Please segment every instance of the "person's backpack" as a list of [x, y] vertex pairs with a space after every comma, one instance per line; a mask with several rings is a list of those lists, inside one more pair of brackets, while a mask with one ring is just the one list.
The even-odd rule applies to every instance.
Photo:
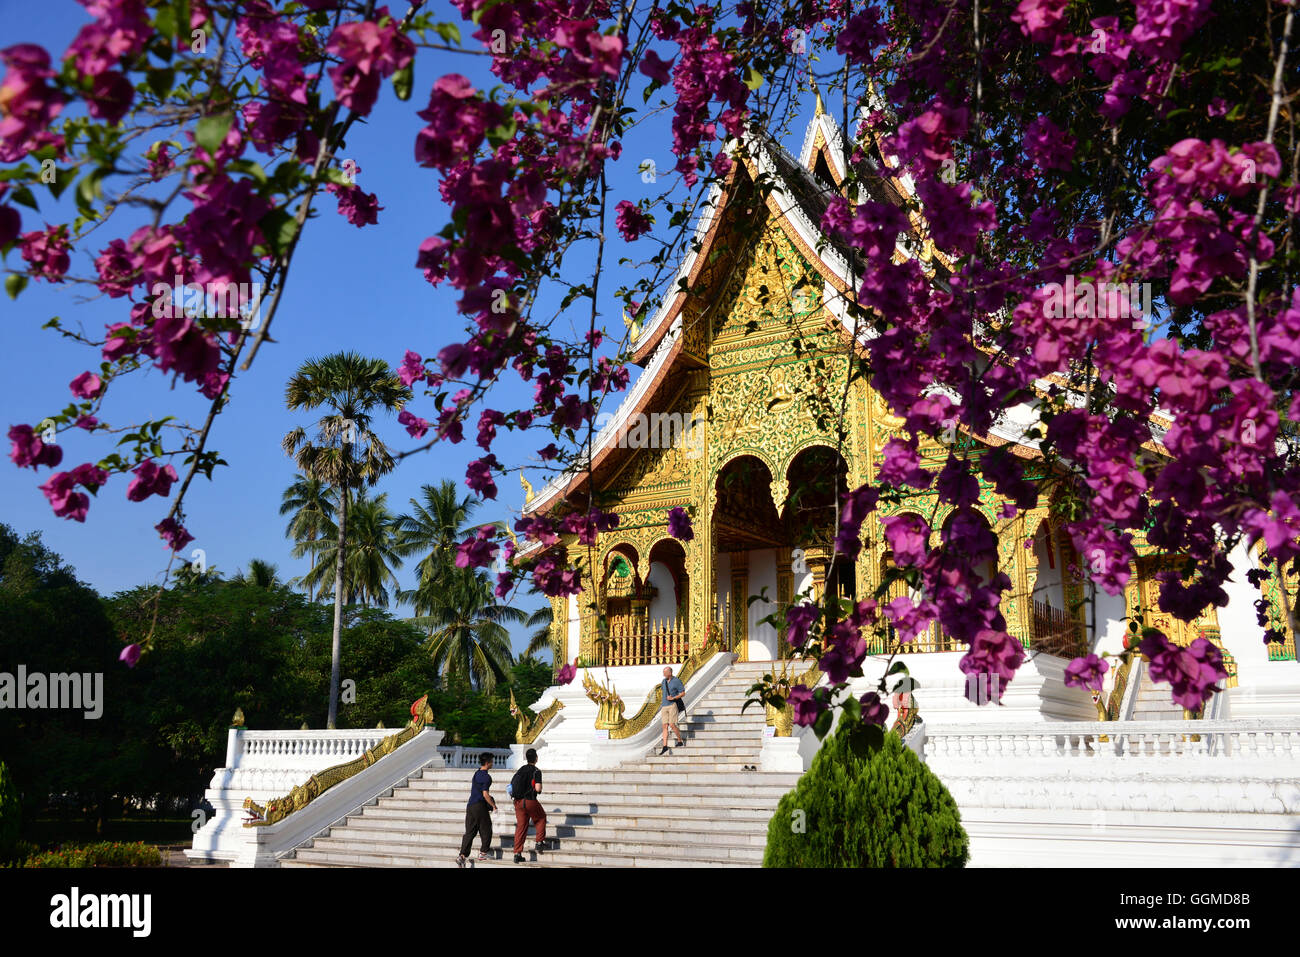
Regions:
[[507, 793], [513, 800], [520, 800], [529, 799], [529, 792], [533, 792], [534, 778], [532, 765], [526, 765], [516, 771], [507, 787]]

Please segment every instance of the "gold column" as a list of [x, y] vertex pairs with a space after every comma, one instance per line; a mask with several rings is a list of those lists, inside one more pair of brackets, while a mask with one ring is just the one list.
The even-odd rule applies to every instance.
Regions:
[[[1027, 524], [1023, 513], [1019, 513], [1011, 522], [1009, 534], [1013, 536], [1009, 565], [998, 569], [1007, 573], [1013, 585], [1013, 595], [1018, 595], [1017, 610], [1014, 620], [1008, 619], [1008, 624], [1014, 637], [1018, 639], [1024, 648], [1029, 649], [1033, 636], [1033, 590], [1036, 583], [1038, 571], [1035, 549], [1024, 549], [1024, 541], [1027, 536]], [[1003, 551], [999, 542], [999, 552]]]
[[831, 550], [828, 546], [812, 545], [804, 549], [805, 558], [813, 577], [813, 594], [816, 602], [820, 603], [825, 595], [826, 582], [829, 571]]
[[730, 597], [733, 631], [736, 636], [736, 649], [740, 656], [740, 661], [748, 661], [748, 599], [749, 595], [748, 578], [748, 552], [731, 552], [730, 556], [731, 564], [731, 580]]

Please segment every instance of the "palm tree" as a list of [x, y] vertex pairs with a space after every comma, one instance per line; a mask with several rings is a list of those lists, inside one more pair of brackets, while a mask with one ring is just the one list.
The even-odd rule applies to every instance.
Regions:
[[[435, 578], [454, 566], [455, 547], [464, 536], [463, 528], [479, 503], [471, 495], [461, 496], [454, 481], [443, 479], [438, 486], [426, 485], [421, 486], [422, 502], [414, 498], [409, 500], [413, 512], [398, 517], [395, 522], [398, 553], [404, 556], [425, 553], [416, 567], [418, 581]], [[399, 593], [399, 599], [407, 602], [414, 601], [415, 589]]]
[[427, 646], [438, 670], [445, 677], [467, 677], [475, 686], [489, 691], [498, 680], [507, 680], [507, 670], [513, 662], [507, 623], [522, 623], [528, 618], [524, 612], [497, 602], [488, 576], [476, 570], [455, 567], [456, 546], [467, 534], [464, 527], [478, 504], [471, 496], [461, 496], [455, 483], [445, 479], [436, 486], [422, 485], [420, 500], [410, 499], [412, 511], [396, 519], [397, 551], [403, 555], [424, 554], [417, 566], [417, 587], [399, 592], [398, 599], [412, 605], [416, 616], [409, 620], [428, 632]]
[[410, 619], [412, 623], [427, 630], [429, 637], [426, 644], [435, 667], [444, 678], [468, 678], [475, 687], [489, 692], [498, 681], [508, 681], [507, 671], [514, 662], [506, 623], [524, 623], [528, 616], [519, 609], [498, 602], [487, 576], [474, 569], [453, 569], [439, 580], [425, 579], [415, 591], [416, 617]]
[[564, 638], [559, 629], [552, 629], [554, 617], [551, 607], [544, 606], [529, 614], [524, 626], [531, 630], [530, 639], [524, 653], [525, 657], [534, 656], [543, 651], [551, 651], [553, 668], [558, 667], [564, 659]]
[[336, 494], [337, 522], [334, 589], [335, 593], [330, 696], [327, 727], [335, 728], [339, 691], [348, 509], [352, 491], [372, 484], [395, 467], [392, 455], [371, 429], [373, 411], [393, 412], [413, 395], [382, 359], [369, 359], [349, 351], [306, 361], [286, 385], [286, 405], [290, 411], [329, 409], [318, 421], [315, 441], [309, 440], [302, 426], [286, 434], [282, 446], [304, 476], [333, 486]]
[[[292, 516], [284, 534], [295, 542], [291, 553], [296, 559], [310, 554], [322, 539], [336, 540], [338, 529], [334, 521], [335, 507], [335, 492], [326, 482], [306, 477], [300, 473], [295, 475], [294, 482], [283, 492], [280, 514]], [[306, 588], [311, 599], [318, 599], [321, 593], [313, 588]], [[294, 584], [305, 587], [305, 578], [295, 580]]]
[[[397, 552], [393, 529], [396, 520], [387, 507], [386, 493], [370, 499], [362, 492], [350, 506], [347, 551], [345, 566], [344, 599], [346, 604], [357, 603], [387, 607], [390, 597], [387, 586], [398, 584], [393, 569], [402, 566], [402, 559]], [[337, 541], [321, 537], [312, 548], [315, 558], [312, 569], [302, 579], [303, 584], [321, 592], [333, 587], [337, 558]]]
[[252, 559], [249, 563], [247, 569], [239, 571], [230, 581], [235, 584], [255, 586], [267, 589], [271, 589], [279, 587], [283, 584], [278, 577], [278, 567], [274, 564], [258, 559]]

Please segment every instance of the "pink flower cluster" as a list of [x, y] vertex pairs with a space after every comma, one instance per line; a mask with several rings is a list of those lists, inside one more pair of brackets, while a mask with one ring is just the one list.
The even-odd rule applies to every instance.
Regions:
[[46, 82], [56, 74], [51, 68], [49, 53], [35, 44], [18, 44], [0, 50], [0, 59], [7, 68], [0, 85], [0, 161], [13, 164], [46, 144], [62, 145], [62, 140], [48, 130], [65, 105], [64, 96]]
[[326, 46], [327, 52], [343, 61], [328, 70], [338, 99], [343, 105], [362, 115], [369, 114], [375, 103], [382, 80], [409, 66], [414, 56], [414, 45], [398, 28], [385, 5], [374, 12], [375, 20], [341, 24], [332, 34]]

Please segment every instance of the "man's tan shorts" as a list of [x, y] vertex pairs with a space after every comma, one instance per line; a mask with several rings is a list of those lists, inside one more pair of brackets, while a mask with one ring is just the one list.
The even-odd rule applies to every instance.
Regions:
[[664, 726], [675, 725], [677, 720], [677, 708], [675, 702], [661, 708], [660, 713], [661, 721]]

